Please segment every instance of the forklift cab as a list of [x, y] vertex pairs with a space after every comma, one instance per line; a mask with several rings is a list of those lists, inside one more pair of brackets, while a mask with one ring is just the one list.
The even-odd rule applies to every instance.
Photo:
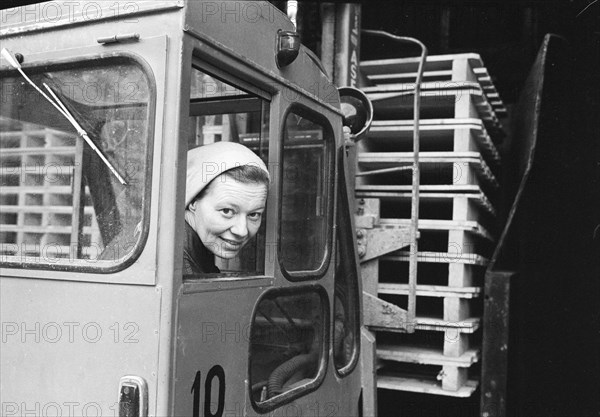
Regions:
[[[358, 415], [360, 393], [360, 284], [351, 217], [349, 183], [339, 95], [313, 54], [302, 46], [291, 63], [285, 49], [295, 29], [287, 17], [268, 2], [141, 1], [133, 3], [49, 2], [2, 10], [0, 78], [2, 93], [0, 124], [0, 314], [2, 318], [1, 377], [2, 415], [222, 416], [227, 415]], [[187, 150], [219, 141], [239, 142], [264, 160], [271, 177], [266, 210], [259, 233], [236, 258], [219, 263], [220, 274], [182, 275], [186, 162]]]

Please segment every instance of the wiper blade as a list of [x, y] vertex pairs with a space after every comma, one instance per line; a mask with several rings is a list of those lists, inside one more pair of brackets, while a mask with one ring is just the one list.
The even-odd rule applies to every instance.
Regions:
[[19, 63], [6, 48], [2, 48], [1, 54], [11, 66], [18, 70], [28, 83], [33, 87], [49, 102], [68, 120], [78, 133], [96, 153], [108, 168], [115, 176], [122, 185], [126, 185], [127, 183], [114, 167], [104, 154], [95, 144], [90, 138], [86, 131], [80, 125], [75, 118], [54, 92], [47, 84], [43, 84], [53, 98], [53, 100], [41, 90], [23, 71]]

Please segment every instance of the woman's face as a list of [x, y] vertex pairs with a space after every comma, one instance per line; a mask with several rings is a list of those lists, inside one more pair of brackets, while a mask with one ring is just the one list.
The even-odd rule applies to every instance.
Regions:
[[189, 206], [189, 210], [193, 215], [195, 224], [192, 226], [207, 249], [218, 257], [226, 259], [234, 258], [239, 252], [257, 232], [261, 223], [267, 197], [267, 189], [266, 185], [258, 183], [245, 184], [227, 176], [221, 176], [214, 179], [202, 197], [193, 201]]

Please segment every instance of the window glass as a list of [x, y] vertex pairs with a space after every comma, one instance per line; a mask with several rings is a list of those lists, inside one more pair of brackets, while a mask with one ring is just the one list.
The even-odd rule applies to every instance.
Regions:
[[298, 109], [289, 113], [285, 121], [282, 163], [282, 197], [279, 254], [282, 267], [292, 278], [308, 273], [316, 274], [323, 266], [327, 255], [330, 236], [330, 219], [332, 203], [330, 181], [333, 169], [330, 156], [330, 132], [326, 127], [326, 122], [317, 122], [315, 116], [309, 112]]
[[339, 187], [339, 207], [337, 215], [336, 252], [336, 259], [334, 303], [333, 357], [336, 370], [343, 374], [347, 374], [352, 368], [348, 365], [355, 365], [357, 357], [356, 352], [359, 341], [359, 324], [360, 320], [358, 302], [358, 279], [354, 259], [353, 239], [350, 234], [353, 229], [349, 216], [344, 214], [343, 207], [346, 200], [345, 185], [342, 181]]
[[0, 73], [2, 94], [0, 124], [0, 254], [2, 262], [17, 264], [51, 265], [55, 267], [79, 265], [95, 268], [114, 268], [138, 250], [145, 234], [148, 206], [148, 187], [150, 160], [151, 108], [154, 93], [146, 72], [132, 59], [120, 57], [59, 66], [25, 69], [35, 84], [49, 95], [44, 85], [48, 86], [67, 110], [66, 114], [74, 119], [89, 136], [89, 144], [80, 136], [72, 123], [15, 71]]
[[321, 364], [325, 350], [325, 329], [327, 321], [326, 305], [320, 293], [313, 291], [304, 291], [296, 289], [293, 295], [279, 291], [272, 291], [259, 302], [251, 326], [250, 365], [251, 399], [261, 409], [269, 408], [278, 404], [282, 399], [281, 395], [294, 390], [300, 395], [315, 387], [320, 369], [324, 369]]
[[[188, 139], [188, 149], [221, 141], [240, 143], [253, 151], [268, 165], [269, 107], [269, 102], [253, 94], [247, 93], [196, 68], [193, 68], [191, 82], [190, 121], [190, 135]], [[267, 215], [264, 211], [260, 228], [255, 237], [240, 251], [239, 255], [231, 259], [223, 259], [215, 256], [215, 263], [221, 272], [220, 276], [253, 275], [264, 273], [265, 251], [266, 243], [265, 239], [266, 219]]]

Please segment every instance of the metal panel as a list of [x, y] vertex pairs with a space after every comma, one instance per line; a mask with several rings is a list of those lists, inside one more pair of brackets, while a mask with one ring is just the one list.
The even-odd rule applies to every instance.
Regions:
[[[194, 398], [191, 392], [198, 370], [201, 374], [201, 396], [205, 396], [206, 376], [212, 367], [219, 366], [224, 370], [225, 390], [225, 406], [224, 415], [245, 415], [250, 407], [247, 384], [248, 356], [250, 340], [250, 327], [254, 305], [247, 300], [256, 300], [267, 287], [249, 288], [241, 285], [236, 288], [220, 291], [197, 292], [183, 295], [179, 301], [177, 335], [177, 342], [175, 354], [174, 415], [183, 416], [193, 416]], [[199, 287], [205, 283], [200, 283], [190, 284]], [[212, 391], [217, 392], [216, 381]]]
[[510, 280], [517, 278], [516, 273], [504, 272], [489, 272], [485, 276], [485, 293], [483, 326], [481, 396], [481, 417], [503, 417], [506, 412], [506, 396], [508, 353], [509, 310]]
[[72, 282], [67, 284], [52, 280], [16, 279], [3, 277], [1, 282], [0, 313], [2, 320], [2, 346], [0, 350], [0, 390], [2, 394], [2, 415], [114, 415], [117, 409], [117, 392], [120, 378], [125, 375], [135, 375], [143, 378], [148, 382], [151, 405], [156, 401], [159, 340], [162, 336], [160, 321], [162, 292], [151, 287]]

